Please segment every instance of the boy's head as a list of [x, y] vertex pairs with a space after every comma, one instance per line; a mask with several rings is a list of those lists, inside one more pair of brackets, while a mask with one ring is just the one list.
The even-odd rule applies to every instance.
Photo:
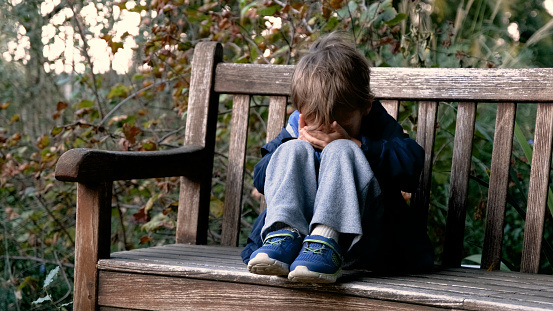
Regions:
[[355, 112], [368, 113], [371, 107], [373, 96], [370, 91], [370, 74], [368, 62], [363, 55], [359, 53], [350, 41], [344, 39], [344, 35], [337, 33], [332, 33], [313, 44], [308, 54], [301, 58], [297, 65], [292, 79], [291, 90], [291, 98], [294, 105], [304, 116], [307, 123], [316, 127], [328, 125], [335, 121], [339, 123]]

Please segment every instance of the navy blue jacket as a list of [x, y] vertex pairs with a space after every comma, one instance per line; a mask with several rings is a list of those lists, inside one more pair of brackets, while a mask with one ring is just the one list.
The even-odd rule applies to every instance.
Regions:
[[[361, 136], [362, 148], [381, 187], [384, 192], [392, 191], [398, 194], [400, 190], [411, 192], [415, 190], [418, 184], [424, 158], [424, 149], [408, 136], [394, 118], [390, 116], [379, 102], [375, 101], [369, 114], [362, 119]], [[290, 117], [288, 126], [282, 130], [276, 138], [263, 146], [261, 152], [263, 157], [254, 168], [254, 185], [260, 193], [264, 193], [265, 174], [267, 166], [274, 151], [283, 143], [297, 137], [299, 112], [295, 111]]]
[[[384, 204], [388, 206], [398, 206], [402, 209], [408, 208], [401, 194], [401, 191], [412, 192], [417, 188], [424, 159], [424, 149], [409, 137], [395, 119], [389, 115], [380, 102], [374, 101], [370, 113], [363, 118], [360, 134], [361, 147], [365, 154], [381, 188]], [[263, 157], [254, 168], [254, 185], [260, 193], [264, 193], [265, 176], [267, 166], [274, 151], [282, 144], [298, 136], [298, 124], [299, 112], [296, 111], [290, 116], [288, 126], [284, 128], [276, 138], [263, 146], [261, 152]], [[263, 212], [255, 222], [251, 233], [248, 239], [248, 244], [242, 253], [243, 260], [247, 263], [252, 252], [263, 245], [260, 234], [264, 224], [265, 212]]]

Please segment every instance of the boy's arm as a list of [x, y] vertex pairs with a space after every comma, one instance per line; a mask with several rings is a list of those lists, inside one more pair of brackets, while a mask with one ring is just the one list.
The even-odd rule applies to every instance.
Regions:
[[362, 148], [383, 190], [402, 190], [408, 192], [412, 192], [417, 188], [424, 161], [424, 149], [413, 140], [406, 136], [400, 137], [394, 137], [390, 139], [372, 140], [362, 136]]
[[378, 101], [374, 101], [372, 109], [366, 121], [367, 127], [361, 137], [362, 148], [380, 184], [383, 191], [393, 190], [394, 191], [401, 190], [409, 192], [416, 190], [424, 162], [424, 149], [415, 141], [405, 134], [402, 127], [395, 119], [390, 116]]
[[254, 185], [260, 193], [264, 194], [264, 188], [266, 172], [267, 165], [268, 165], [271, 157], [275, 150], [283, 143], [291, 139], [294, 139], [284, 127], [277, 137], [262, 147], [261, 151], [262, 155], [262, 159], [255, 165], [254, 170]]

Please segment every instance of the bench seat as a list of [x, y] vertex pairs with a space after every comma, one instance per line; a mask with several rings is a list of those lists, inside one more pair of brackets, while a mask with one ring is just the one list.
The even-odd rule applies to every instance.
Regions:
[[[374, 275], [367, 271], [346, 271], [335, 285], [315, 285], [290, 282], [285, 277], [255, 275], [248, 272], [240, 257], [241, 248], [231, 247], [175, 244], [129, 251], [112, 253], [110, 259], [101, 259], [98, 264], [100, 280], [98, 298], [101, 311], [119, 307], [134, 309], [170, 310], [175, 308], [196, 310], [217, 308], [244, 310], [276, 309], [285, 310], [291, 308], [298, 310], [313, 307], [316, 302], [318, 308], [331, 310], [341, 308], [351, 310], [503, 310], [553, 310], [553, 278], [544, 275], [465, 268], [437, 268], [434, 273], [397, 276], [386, 276]], [[127, 291], [132, 285], [134, 294]]]

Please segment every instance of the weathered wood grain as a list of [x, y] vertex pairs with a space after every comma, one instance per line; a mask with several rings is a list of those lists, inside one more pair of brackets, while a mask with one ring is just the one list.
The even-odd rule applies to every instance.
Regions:
[[152, 178], [176, 176], [187, 176], [191, 179], [198, 179], [205, 171], [205, 161], [206, 153], [203, 147], [194, 145], [187, 145], [182, 147], [163, 151], [139, 152], [106, 151], [81, 148], [73, 149], [66, 152], [61, 156], [56, 166], [56, 179], [63, 181], [91, 183], [107, 181]]
[[[520, 301], [523, 289], [512, 287], [504, 287], [503, 284], [481, 283], [476, 283], [468, 281], [461, 281], [446, 277], [436, 278], [403, 277], [401, 278], [375, 278], [371, 281], [378, 286], [396, 286], [401, 288], [440, 293], [444, 295], [463, 296], [477, 298], [481, 301], [486, 301], [489, 297], [500, 298], [509, 297], [510, 300]], [[532, 301], [540, 304], [553, 306], [553, 299], [550, 292], [539, 295], [539, 291], [535, 290], [529, 294], [528, 292], [523, 295], [527, 297], [526, 301], [530, 302]], [[514, 306], [518, 303], [509, 302]]]
[[382, 105], [386, 110], [393, 118], [397, 120], [399, 111], [399, 101], [397, 100], [382, 100], [380, 101]]
[[[552, 278], [545, 275], [534, 275], [522, 273], [460, 268], [436, 270], [432, 273], [392, 276], [374, 275], [365, 271], [345, 271], [345, 276], [339, 279], [337, 284], [317, 285], [290, 282], [284, 277], [256, 275], [249, 273], [239, 257], [240, 248], [209, 246], [181, 245], [169, 245], [142, 250], [114, 253], [111, 259], [101, 260], [98, 269], [112, 273], [119, 272], [123, 273], [118, 279], [130, 274], [144, 279], [143, 283], [150, 283], [152, 275], [160, 279], [153, 283], [162, 282], [162, 276], [169, 277], [165, 282], [171, 288], [174, 279], [182, 280], [184, 278], [221, 283], [213, 287], [220, 288], [221, 296], [234, 291], [226, 286], [235, 288], [245, 284], [277, 291], [286, 290], [286, 295], [295, 296], [297, 291], [310, 292], [316, 295], [324, 295], [332, 304], [340, 301], [341, 297], [356, 297], [369, 299], [366, 307], [370, 307], [374, 299], [462, 310], [492, 310], [493, 306], [508, 310], [548, 310], [553, 304]], [[188, 295], [181, 293], [187, 286], [181, 284], [179, 290], [167, 290], [167, 294]], [[143, 257], [143, 253], [159, 252], [159, 256]], [[115, 295], [111, 290], [105, 289], [107, 295]], [[101, 272], [101, 284], [108, 281], [102, 279], [105, 272]], [[202, 257], [191, 258], [198, 253], [202, 253]], [[139, 308], [131, 304], [126, 307]], [[127, 256], [131, 253], [138, 256]], [[172, 255], [166, 256], [167, 251]], [[132, 282], [135, 286], [140, 283]]]
[[[481, 289], [477, 292], [472, 291], [478, 295], [488, 296], [493, 292], [500, 294], [520, 294], [524, 292], [528, 295], [533, 296], [538, 296], [537, 299], [541, 301], [548, 301], [553, 302], [553, 293], [550, 282], [546, 279], [536, 280], [528, 276], [517, 277], [522, 273], [515, 273], [513, 278], [511, 272], [507, 276], [500, 274], [490, 273], [490, 271], [484, 270], [488, 273], [480, 274], [472, 271], [473, 269], [463, 272], [457, 272], [446, 269], [433, 273], [406, 275], [399, 278], [393, 277], [393, 279], [407, 282], [406, 286], [411, 286], [410, 283], [420, 283], [444, 286], [441, 290], [465, 291], [466, 288], [475, 289]], [[388, 282], [386, 276], [382, 282]], [[450, 286], [455, 288], [448, 289]]]
[[553, 278], [549, 275], [542, 274], [538, 274], [518, 273], [510, 271], [492, 271], [492, 273], [486, 270], [479, 269], [453, 268], [449, 268], [440, 271], [441, 274], [467, 274], [467, 272], [470, 272], [470, 278], [478, 278], [495, 279], [507, 282], [523, 282], [530, 283], [539, 282], [545, 284], [549, 284], [550, 287], [553, 286]]
[[[114, 259], [119, 259], [145, 261], [166, 262], [170, 262], [177, 264], [182, 261], [187, 264], [203, 266], [212, 266], [233, 267], [241, 269], [246, 269], [244, 264], [241, 260], [237, 260], [241, 257], [239, 253], [231, 255], [225, 253], [221, 254], [213, 253], [205, 253], [201, 251], [193, 252], [183, 252], [179, 249], [163, 248], [164, 249], [154, 248], [146, 248], [147, 251], [135, 252], [126, 252], [116, 253], [111, 257]], [[214, 250], [222, 251], [218, 248], [211, 248]]]
[[285, 126], [286, 116], [287, 96], [271, 96], [270, 99], [269, 113], [267, 123], [267, 133], [266, 142], [269, 142], [278, 136], [282, 129]]
[[[553, 102], [553, 68], [511, 69], [446, 68], [376, 68], [371, 68], [371, 89], [378, 99], [420, 100], [439, 101], [471, 101], [478, 99], [483, 102]], [[215, 84], [215, 91], [223, 93], [234, 93], [272, 95], [289, 95], [290, 83], [295, 66], [271, 65], [259, 65], [222, 63], [217, 66], [217, 74]]]
[[[285, 125], [286, 121], [287, 96], [271, 96], [270, 99], [269, 114], [267, 124], [267, 132], [266, 141], [267, 143], [276, 138], [282, 129]], [[259, 210], [262, 211], [266, 209], [266, 202], [264, 196], [260, 199], [260, 206]]]
[[551, 152], [553, 132], [553, 105], [549, 104], [540, 103], [537, 110], [534, 140], [534, 147], [528, 193], [528, 200], [524, 236], [523, 251], [521, 265], [521, 272], [537, 273], [539, 268], [545, 211], [547, 200], [549, 177], [551, 165]]
[[215, 92], [226, 93], [250, 94], [254, 92], [261, 95], [289, 95], [290, 89], [290, 84], [295, 67], [292, 65], [268, 65], [248, 64], [248, 65], [232, 63], [220, 63], [216, 69]]
[[371, 87], [377, 98], [388, 98], [412, 100], [461, 101], [470, 101], [477, 99], [482, 102], [499, 102], [503, 101], [524, 102], [537, 102], [541, 100], [551, 101], [553, 93], [553, 77], [551, 76], [553, 69], [494, 69], [468, 68], [402, 68], [398, 70], [390, 70], [390, 68], [371, 68]]
[[[536, 299], [550, 301], [553, 297], [552, 292], [548, 284], [537, 282], [530, 283], [510, 281], [498, 278], [488, 277], [477, 278], [471, 273], [463, 275], [435, 273], [430, 275], [426, 274], [407, 276], [402, 277], [401, 281], [405, 282], [408, 287], [411, 283], [415, 284], [420, 283], [429, 284], [429, 286], [442, 286], [441, 290], [446, 290], [447, 286], [453, 288], [450, 290], [463, 292], [468, 289], [474, 294], [484, 296], [488, 296], [493, 292], [498, 294], [519, 294], [523, 293], [530, 296], [540, 296]], [[382, 282], [388, 282], [386, 279]]]
[[[349, 310], [437, 310], [436, 308], [360, 298], [358, 297], [298, 289], [279, 288], [236, 283], [229, 287], [229, 283], [181, 278], [166, 279], [153, 275], [124, 274], [109, 272], [101, 272], [102, 287], [99, 295], [100, 304], [108, 306], [155, 310], [214, 310], [219, 309], [234, 310], [275, 310], [292, 309], [297, 310], [310, 309], [316, 306], [316, 310], [335, 310], [341, 308]], [[137, 291], [130, 293], [125, 290], [129, 286], [135, 286]], [[115, 286], [111, 284], [119, 284], [122, 286]]]
[[122, 251], [124, 252], [118, 252], [111, 254], [114, 256], [120, 256], [124, 254], [141, 253], [146, 253], [153, 252], [158, 254], [169, 253], [175, 253], [180, 255], [184, 255], [203, 256], [201, 255], [210, 256], [216, 258], [223, 258], [236, 257], [235, 259], [239, 258], [241, 249], [237, 247], [230, 247], [215, 245], [205, 246], [207, 245], [188, 245], [184, 246], [180, 244], [170, 244], [157, 247], [135, 249], [130, 252]]
[[94, 184], [86, 184], [78, 183], [77, 188], [76, 236], [75, 239], [75, 265], [74, 288], [74, 298], [73, 309], [76, 311], [89, 311], [96, 310], [97, 306], [97, 299], [98, 283], [96, 266], [99, 259], [109, 258], [110, 254], [111, 218], [112, 181]]
[[248, 129], [250, 99], [250, 95], [234, 95], [231, 125], [231, 134], [229, 146], [229, 151], [225, 192], [224, 213], [222, 227], [221, 244], [228, 246], [237, 246], [240, 228], [241, 210], [245, 158]]
[[212, 169], [213, 163], [218, 105], [219, 96], [213, 92], [215, 65], [222, 60], [222, 46], [214, 42], [207, 42], [196, 45], [191, 76], [187, 123], [184, 145], [199, 145], [205, 149], [206, 155], [203, 159], [204, 163], [204, 169], [200, 180], [181, 177], [181, 184], [179, 198], [179, 209], [177, 218], [176, 239], [178, 243], [204, 244], [207, 240], [207, 232], [209, 211]]
[[504, 310], [521, 311], [541, 311], [552, 310], [552, 306], [548, 305], [537, 305], [531, 302], [520, 301], [518, 305], [509, 304], [505, 302], [503, 298], [494, 299], [490, 299], [484, 302], [475, 300], [471, 298], [467, 298], [464, 302], [465, 307], [469, 310], [490, 311]]
[[[283, 278], [269, 278], [248, 273], [245, 265], [240, 258], [240, 248], [176, 244], [129, 251], [113, 253], [110, 259], [99, 261], [99, 269], [115, 271], [137, 272], [161, 274], [171, 270], [174, 276], [187, 276], [187, 273], [202, 272], [201, 268], [210, 269], [216, 274], [227, 274], [231, 277], [245, 276], [244, 281], [253, 278], [259, 278], [259, 280], [268, 280], [279, 279], [287, 283], [296, 285], [299, 283], [289, 283]], [[433, 273], [408, 275], [399, 277], [401, 279], [413, 278], [424, 279], [457, 279], [469, 282], [473, 279], [481, 279], [480, 283], [493, 282], [501, 283], [506, 278], [505, 284], [518, 290], [521, 285], [530, 284], [536, 289], [551, 288], [553, 280], [544, 275], [534, 275], [518, 273], [510, 273], [499, 271], [490, 272], [474, 269], [458, 268], [460, 269], [449, 269], [437, 270]], [[157, 267], [150, 269], [129, 267], [125, 268], [125, 263], [133, 263], [147, 265], [152, 264]], [[391, 277], [371, 275], [360, 276], [367, 282], [373, 282], [377, 279]], [[346, 274], [350, 275], [359, 271], [346, 270]], [[260, 284], [272, 284], [270, 280]], [[217, 278], [208, 276], [207, 279], [213, 279]], [[163, 268], [164, 265], [172, 267]], [[120, 269], [116, 267], [124, 267]], [[397, 277], [390, 278], [397, 279]]]
[[466, 212], [466, 204], [468, 196], [468, 186], [471, 163], [472, 145], [474, 130], [476, 111], [476, 103], [468, 102], [459, 103], [457, 115], [457, 121], [455, 133], [450, 184], [450, 189], [447, 220], [446, 227], [446, 240], [444, 246], [444, 255], [443, 263], [447, 266], [460, 266], [462, 257]]
[[436, 129], [436, 120], [438, 109], [438, 102], [430, 102], [424, 101], [419, 103], [418, 120], [416, 141], [424, 148], [425, 152], [423, 170], [420, 177], [419, 187], [412, 197], [412, 204], [414, 208], [416, 208], [421, 216], [421, 222], [426, 224], [427, 220], [428, 210], [430, 199], [430, 192], [432, 172], [434, 148], [434, 141]]
[[481, 268], [491, 270], [499, 270], [500, 268], [504, 226], [505, 211], [509, 178], [509, 171], [511, 156], [516, 110], [516, 103], [499, 103], [497, 107], [494, 141], [492, 157], [486, 217], [486, 225], [484, 242], [482, 252], [482, 257]]

